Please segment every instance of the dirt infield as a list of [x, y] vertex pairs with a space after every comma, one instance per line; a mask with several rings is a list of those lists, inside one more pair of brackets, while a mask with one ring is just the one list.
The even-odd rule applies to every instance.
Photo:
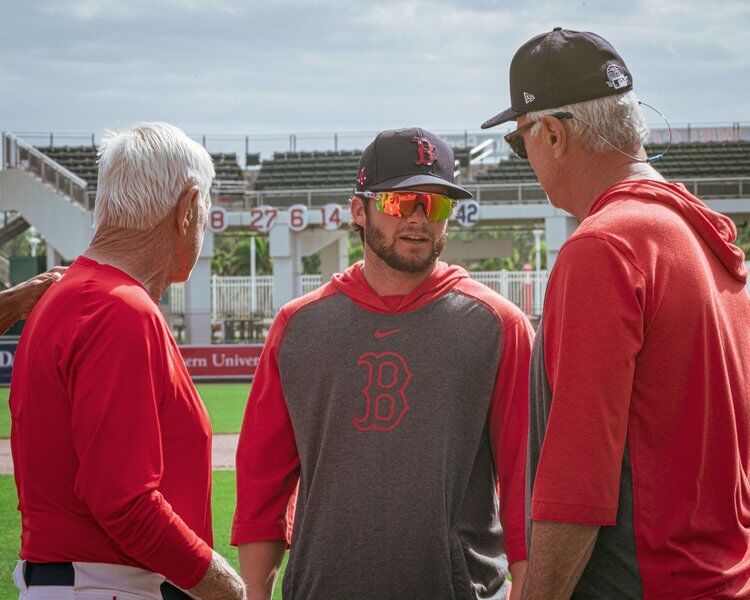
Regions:
[[[213, 442], [213, 470], [233, 470], [235, 467], [235, 455], [239, 434], [223, 434], [221, 435], [214, 435]], [[0, 440], [0, 474], [13, 474], [13, 464], [11, 454], [10, 441], [6, 439]]]

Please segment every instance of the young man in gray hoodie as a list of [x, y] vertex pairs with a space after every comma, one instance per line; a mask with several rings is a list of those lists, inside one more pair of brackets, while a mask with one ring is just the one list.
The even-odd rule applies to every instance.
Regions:
[[[231, 543], [239, 545], [240, 565], [251, 598], [269, 598], [287, 544], [292, 545], [283, 585], [285, 600], [330, 599], [384, 600], [501, 599], [507, 594], [508, 562], [515, 582], [522, 580], [525, 567], [524, 482], [528, 418], [528, 364], [533, 330], [519, 308], [469, 277], [465, 270], [438, 261], [454, 203], [471, 195], [453, 183], [453, 152], [441, 138], [419, 128], [382, 132], [361, 156], [351, 208], [353, 220], [364, 239], [365, 259], [314, 292], [283, 307], [273, 323], [255, 378], [244, 419], [237, 455], [238, 502]], [[296, 509], [291, 530], [290, 500], [297, 486]]]

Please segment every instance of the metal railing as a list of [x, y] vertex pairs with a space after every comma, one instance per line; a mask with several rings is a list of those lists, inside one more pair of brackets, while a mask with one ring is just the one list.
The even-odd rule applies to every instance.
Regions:
[[[315, 188], [299, 189], [249, 190], [244, 182], [217, 182], [212, 189], [215, 195], [224, 195], [221, 205], [230, 210], [249, 210], [259, 206], [266, 205], [283, 208], [296, 204], [303, 204], [309, 207], [320, 207], [328, 203], [347, 204], [352, 192], [352, 188]], [[500, 183], [478, 184], [466, 183], [461, 186], [472, 192], [474, 200], [482, 204], [493, 205], [516, 204], [544, 204], [548, 203], [546, 193], [536, 181], [527, 183]], [[743, 199], [750, 196], [750, 177], [718, 177], [714, 178], [695, 178], [678, 180], [692, 193], [702, 199]], [[231, 194], [235, 194], [236, 198], [232, 199]]]
[[[273, 307], [273, 276], [257, 276], [255, 284], [255, 304], [252, 299], [253, 283], [251, 276], [235, 276], [229, 277], [211, 276], [211, 318], [216, 321], [240, 318], [268, 318], [275, 314]], [[491, 272], [469, 272], [470, 276], [491, 288], [520, 307], [525, 313], [531, 316], [541, 314], [548, 276], [546, 270], [516, 272], [503, 270]], [[185, 314], [184, 284], [180, 283], [171, 285], [169, 292], [170, 309], [173, 314]], [[303, 295], [315, 290], [323, 283], [321, 275], [301, 275], [300, 280], [300, 288]]]
[[[212, 276], [210, 281], [211, 289], [211, 318], [215, 320], [226, 318], [250, 318], [256, 316], [270, 316], [274, 315], [273, 306], [273, 276], [256, 276], [254, 287], [252, 278], [247, 276]], [[184, 283], [172, 284], [169, 290], [169, 300], [171, 312], [175, 314], [185, 314], [185, 294]]]
[[93, 195], [89, 193], [86, 181], [76, 175], [26, 142], [11, 133], [6, 132], [2, 134], [3, 160], [3, 169], [21, 169], [38, 176], [43, 182], [52, 186], [55, 190], [71, 199], [75, 203], [87, 210], [93, 210]]
[[[275, 151], [289, 151], [362, 150], [373, 140], [377, 131], [325, 131], [324, 132], [256, 134], [217, 134], [191, 133], [190, 136], [212, 152], [236, 152], [240, 158], [240, 164], [244, 166], [244, 157], [249, 153], [260, 153], [265, 157], [271, 157]], [[732, 122], [672, 123], [672, 143], [750, 140], [750, 123], [738, 121]], [[441, 130], [437, 132], [454, 147], [473, 148], [492, 138], [495, 142], [495, 152], [489, 156], [496, 160], [509, 152], [502, 136], [515, 127], [511, 122], [512, 126], [495, 128], [490, 130]], [[18, 132], [22, 137], [37, 144], [50, 146], [62, 143], [94, 146], [100, 137], [91, 132]], [[662, 128], [663, 123], [656, 120], [646, 143], [665, 143], [668, 137], [668, 131]]]
[[10, 263], [9, 259], [4, 256], [0, 255], [0, 282], [9, 284], [10, 280]]
[[301, 290], [303, 295], [304, 295], [313, 291], [322, 285], [322, 276], [313, 274], [313, 275], [300, 275], [301, 285]]

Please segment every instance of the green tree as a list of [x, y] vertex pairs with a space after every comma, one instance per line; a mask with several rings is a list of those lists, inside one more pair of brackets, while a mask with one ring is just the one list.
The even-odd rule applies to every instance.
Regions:
[[41, 239], [41, 243], [37, 246], [36, 253], [37, 256], [46, 254], [46, 244], [43, 238], [40, 238], [39, 234], [31, 228], [0, 246], [0, 253], [9, 258], [16, 257], [31, 256], [31, 246], [29, 242], [29, 238], [36, 237]]
[[269, 248], [269, 240], [267, 236], [255, 236], [232, 234], [219, 234], [214, 236], [214, 256], [212, 260], [212, 274], [222, 276], [250, 276], [250, 245], [255, 238], [256, 245], [256, 274], [261, 275], [272, 275], [272, 269]]
[[[511, 257], [502, 257], [462, 261], [458, 263], [469, 271], [497, 271], [502, 270], [521, 271], [526, 263], [535, 266], [536, 258], [535, 240], [531, 229], [508, 228], [507, 229], [485, 230], [478, 229], [464, 230], [450, 229], [448, 245], [451, 238], [455, 239], [498, 238], [511, 238], [513, 245], [513, 251]], [[543, 237], [541, 243], [541, 268], [546, 269], [546, 243]]]
[[738, 235], [735, 243], [743, 250], [746, 256], [746, 260], [750, 260], [750, 221], [745, 221], [743, 222], [737, 223]]

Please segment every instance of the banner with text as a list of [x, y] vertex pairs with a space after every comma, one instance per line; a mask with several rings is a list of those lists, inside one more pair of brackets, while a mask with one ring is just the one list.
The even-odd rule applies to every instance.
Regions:
[[[248, 345], [212, 345], [200, 346], [186, 345], [180, 346], [180, 350], [192, 380], [251, 380], [254, 374], [263, 348], [263, 344], [250, 344]], [[10, 385], [12, 369], [17, 344], [17, 340], [0, 341], [0, 385]]]
[[251, 380], [254, 374], [263, 348], [263, 344], [251, 344], [247, 345], [183, 345], [179, 347], [188, 370], [193, 380], [212, 379], [222, 379]]

